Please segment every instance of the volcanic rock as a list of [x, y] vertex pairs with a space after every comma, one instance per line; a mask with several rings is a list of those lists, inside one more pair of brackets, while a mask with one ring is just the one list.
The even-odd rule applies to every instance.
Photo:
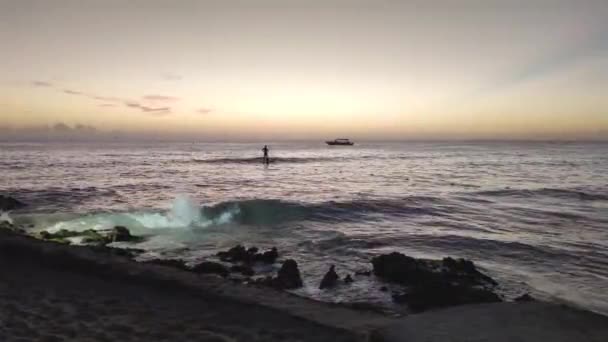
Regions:
[[26, 204], [14, 198], [8, 196], [0, 195], [0, 211], [9, 211], [21, 208], [26, 206]]
[[283, 263], [279, 271], [277, 276], [274, 280], [274, 286], [283, 289], [293, 289], [302, 287], [303, 285], [298, 266], [296, 261], [292, 259], [286, 259]]
[[339, 277], [335, 271], [335, 266], [331, 264], [330, 268], [323, 278], [320, 284], [319, 289], [331, 288], [336, 286], [339, 279]]
[[413, 258], [400, 253], [393, 252], [372, 258], [372, 262], [374, 273], [380, 279], [402, 285], [408, 288], [407, 292], [393, 294], [393, 298], [396, 302], [405, 303], [414, 311], [421, 311], [432, 308], [473, 303], [499, 302], [501, 298], [491, 289], [498, 284], [490, 277], [478, 271], [473, 262], [465, 259], [454, 259], [449, 257], [442, 260], [430, 260]]
[[259, 249], [256, 247], [251, 247], [248, 249], [241, 245], [236, 246], [231, 248], [227, 251], [222, 251], [217, 253], [217, 255], [220, 259], [225, 262], [233, 262], [231, 263], [239, 262], [249, 264], [256, 262], [260, 262], [264, 263], [271, 264], [275, 263], [278, 257], [278, 250], [274, 247], [270, 250], [266, 251], [262, 253], [258, 253]]
[[229, 274], [229, 270], [223, 265], [219, 263], [209, 261], [205, 261], [198, 264], [191, 269], [192, 272], [203, 274], [215, 274], [219, 275], [226, 278]]

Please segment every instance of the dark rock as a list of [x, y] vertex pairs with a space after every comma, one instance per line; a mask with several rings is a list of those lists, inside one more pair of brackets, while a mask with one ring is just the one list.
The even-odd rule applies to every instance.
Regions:
[[522, 295], [515, 298], [514, 301], [519, 302], [526, 302], [535, 301], [535, 300], [530, 294], [526, 293]]
[[360, 271], [355, 271], [355, 275], [362, 276], [371, 276], [371, 274], [372, 272], [368, 270], [358, 270]]
[[303, 283], [300, 274], [296, 260], [290, 259], [286, 259], [283, 263], [274, 282], [275, 287], [283, 289], [293, 289], [302, 287]]
[[339, 279], [339, 277], [335, 271], [335, 266], [331, 265], [329, 270], [325, 275], [322, 280], [320, 284], [319, 289], [331, 288], [336, 286]]
[[405, 303], [412, 311], [417, 312], [423, 311], [428, 309], [476, 303], [485, 303], [498, 302], [502, 301], [500, 297], [490, 290], [486, 289], [473, 288], [459, 285], [454, 285], [447, 283], [435, 283], [422, 286], [414, 286], [407, 293], [395, 294], [392, 295], [394, 301], [398, 303]]
[[463, 259], [456, 260], [452, 258], [445, 258], [439, 263], [434, 260], [417, 259], [398, 253], [394, 252], [389, 254], [381, 255], [372, 259], [375, 275], [387, 281], [398, 283], [404, 285], [413, 285], [440, 282], [447, 282], [459, 284], [465, 286], [493, 286], [497, 284], [493, 279], [477, 270], [473, 262]]
[[442, 261], [443, 266], [451, 272], [468, 273], [473, 273], [477, 271], [472, 261], [461, 258], [457, 260], [450, 257], [445, 257]]
[[418, 280], [422, 277], [426, 276], [426, 273], [430, 273], [430, 271], [419, 268], [418, 263], [416, 259], [397, 252], [378, 256], [372, 259], [373, 271], [375, 275], [388, 281], [404, 284], [409, 284]]
[[240, 245], [231, 248], [227, 251], [223, 252], [218, 252], [217, 255], [222, 261], [233, 262], [249, 262], [250, 254], [248, 253], [246, 248]]
[[82, 233], [84, 233], [85, 232], [70, 231], [65, 229], [61, 229], [53, 233], [46, 231], [41, 231], [39, 234], [40, 237], [47, 239], [59, 239], [73, 237], [78, 236]]
[[190, 271], [190, 268], [186, 265], [184, 261], [180, 259], [154, 259], [150, 260], [147, 260], [142, 263], [155, 264], [170, 267], [188, 271]]
[[88, 236], [92, 236], [96, 234], [94, 230], [78, 231], [72, 231], [64, 229], [61, 229], [55, 232], [41, 231], [38, 233], [38, 237], [42, 239], [61, 243], [65, 243], [69, 244], [70, 242], [67, 238], [75, 237], [83, 235]]
[[90, 229], [85, 231], [84, 231], [79, 234], [73, 235], [71, 236], [82, 236], [82, 243], [86, 244], [102, 246], [111, 242], [111, 238], [107, 235], [103, 235], [94, 230]]
[[344, 279], [344, 281], [343, 279], [344, 283], [349, 284], [353, 282], [354, 282], [354, 281], [350, 274], [348, 274]]
[[[398, 292], [394, 292], [396, 293], [392, 293], [391, 296], [394, 302], [401, 304], [406, 303], [409, 296], [408, 293]], [[384, 292], [388, 291], [388, 290], [385, 286], [386, 291], [382, 291]]]
[[227, 251], [222, 251], [217, 253], [217, 255], [222, 261], [229, 262], [239, 262], [249, 264], [256, 262], [261, 262], [270, 264], [275, 263], [278, 256], [278, 250], [274, 247], [270, 250], [263, 253], [258, 253], [259, 249], [256, 247], [251, 247], [248, 249], [241, 245], [236, 246], [231, 248]]
[[450, 257], [447, 257], [442, 260], [443, 270], [443, 274], [447, 277], [458, 279], [459, 277], [461, 282], [465, 280], [472, 284], [479, 285], [489, 284], [493, 285], [497, 285], [496, 281], [490, 277], [478, 271], [473, 262], [462, 258], [456, 260]]
[[245, 276], [253, 276], [255, 273], [252, 267], [247, 265], [234, 265], [229, 268], [230, 272], [234, 272], [239, 273]]
[[229, 270], [225, 266], [221, 264], [216, 262], [205, 261], [198, 264], [191, 269], [193, 272], [203, 274], [215, 274], [219, 275], [226, 278], [229, 274]]
[[114, 242], [138, 242], [142, 240], [144, 238], [140, 237], [131, 235], [130, 231], [125, 227], [121, 226], [115, 226], [112, 231], [110, 235], [111, 241]]
[[375, 275], [384, 280], [406, 286], [410, 289], [406, 293], [393, 294], [393, 298], [396, 302], [405, 303], [414, 311], [420, 311], [432, 308], [473, 303], [497, 302], [502, 300], [492, 289], [496, 284], [493, 279], [477, 270], [473, 262], [465, 259], [455, 259], [448, 257], [440, 261], [434, 260], [417, 259], [398, 253], [383, 254], [372, 259]]
[[0, 230], [6, 230], [15, 233], [25, 234], [26, 232], [25, 230], [16, 225], [11, 224], [10, 222], [4, 221], [0, 221]]
[[273, 247], [272, 249], [261, 254], [256, 254], [256, 261], [260, 261], [264, 263], [271, 264], [275, 263], [279, 255], [278, 256], [278, 251], [276, 247]]
[[388, 287], [384, 286], [383, 285], [380, 289], [381, 292], [386, 292], [388, 291]]
[[8, 196], [0, 195], [0, 211], [9, 211], [21, 208], [26, 206], [26, 204], [14, 198]]
[[122, 226], [118, 226], [111, 230], [96, 230], [90, 229], [82, 231], [74, 231], [63, 229], [54, 232], [42, 231], [38, 233], [38, 237], [42, 239], [47, 240], [64, 243], [69, 243], [69, 238], [80, 237], [82, 238], [82, 243], [86, 244], [102, 246], [115, 241], [137, 242], [142, 240], [142, 237], [131, 235], [128, 229]]
[[450, 257], [447, 257], [442, 260], [443, 265], [448, 268], [456, 268], [458, 264], [455, 259], [454, 259]]
[[258, 285], [261, 285], [270, 287], [274, 287], [275, 280], [276, 278], [271, 277], [273, 276], [266, 276], [266, 277], [254, 279], [254, 283]]

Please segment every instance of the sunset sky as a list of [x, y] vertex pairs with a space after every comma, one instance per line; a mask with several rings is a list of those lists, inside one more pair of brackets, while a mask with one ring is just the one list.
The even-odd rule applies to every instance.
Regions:
[[314, 1], [99, 0], [0, 0], [0, 128], [5, 135], [26, 135], [47, 130], [59, 135], [64, 133], [90, 135], [118, 132], [135, 136], [214, 139], [321, 139], [342, 136], [360, 139], [491, 139], [608, 139], [608, 0], [566, 0]]

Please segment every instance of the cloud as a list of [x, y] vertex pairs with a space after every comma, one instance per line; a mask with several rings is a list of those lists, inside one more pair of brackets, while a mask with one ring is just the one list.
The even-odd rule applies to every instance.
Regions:
[[116, 97], [101, 96], [97, 95], [93, 95], [89, 97], [95, 100], [107, 102], [114, 102], [121, 103], [126, 101], [127, 100]]
[[71, 130], [71, 127], [62, 122], [58, 122], [60, 123], [56, 123], [52, 128], [54, 131], [61, 132], [67, 132]]
[[158, 107], [156, 108], [152, 107], [140, 106], [140, 107], [144, 112], [159, 113], [170, 113], [171, 109], [170, 107]]
[[97, 132], [97, 130], [94, 126], [81, 124], [77, 124], [73, 126], [73, 127], [69, 125], [62, 122], [58, 122], [48, 129], [56, 133], [67, 134], [91, 133]]
[[183, 77], [180, 75], [173, 73], [166, 73], [162, 75], [161, 74], [162, 79], [168, 81], [178, 81], [182, 79]]
[[526, 65], [510, 72], [494, 82], [492, 88], [503, 88], [516, 86], [523, 83], [549, 76], [562, 71], [568, 67], [584, 59], [596, 56], [605, 56], [608, 52], [608, 41], [606, 38], [608, 35], [608, 27], [602, 31], [592, 34], [566, 46], [529, 61]]
[[53, 84], [49, 82], [43, 81], [32, 81], [31, 84], [32, 86], [37, 87], [53, 87]]
[[75, 131], [89, 133], [93, 133], [97, 132], [97, 129], [93, 126], [90, 125], [76, 124], [73, 129]]
[[212, 109], [206, 108], [201, 108], [196, 110], [196, 113], [206, 115], [204, 114], [208, 114], [212, 112]]
[[142, 97], [144, 100], [155, 101], [174, 102], [179, 100], [179, 98], [173, 96], [161, 95], [155, 94], [151, 94], [153, 95], [146, 95]]
[[[145, 113], [158, 116], [172, 113], [171, 112], [172, 108], [168, 106], [157, 106], [153, 104], [159, 105], [162, 103], [179, 101], [178, 97], [166, 95], [152, 94], [142, 96], [143, 104], [137, 101], [133, 101], [128, 99], [118, 97], [89, 94], [79, 90], [69, 89], [56, 89], [66, 94], [86, 97], [90, 99], [104, 102], [99, 104], [99, 107], [114, 107], [118, 104], [123, 104], [127, 107], [137, 109]], [[53, 130], [57, 132], [65, 132], [73, 130], [72, 128], [60, 122], [53, 126]], [[55, 87], [52, 83], [44, 81], [32, 81], [31, 85], [35, 87]], [[78, 125], [73, 129], [81, 129], [86, 126]]]
[[171, 107], [154, 107], [146, 106], [136, 102], [127, 101], [125, 102], [124, 103], [126, 107], [140, 109], [142, 112], [151, 114], [156, 115], [161, 115], [170, 114], [171, 112]]
[[67, 94], [74, 95], [84, 95], [84, 93], [83, 92], [69, 89], [64, 89], [63, 92]]

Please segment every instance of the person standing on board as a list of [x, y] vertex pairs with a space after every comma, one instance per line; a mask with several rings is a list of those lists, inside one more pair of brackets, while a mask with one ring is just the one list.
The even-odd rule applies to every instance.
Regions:
[[261, 151], [263, 151], [263, 155], [264, 157], [263, 161], [265, 164], [269, 164], [269, 157], [268, 155], [269, 149], [266, 144]]

